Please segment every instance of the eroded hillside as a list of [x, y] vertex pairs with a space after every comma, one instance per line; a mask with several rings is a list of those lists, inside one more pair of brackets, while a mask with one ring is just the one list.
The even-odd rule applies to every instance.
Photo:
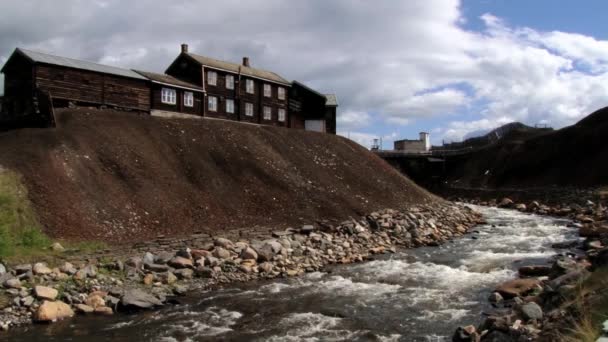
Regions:
[[309, 223], [322, 219], [339, 220], [367, 213], [380, 208], [399, 208], [438, 200], [360, 146], [344, 138], [325, 134], [217, 120], [197, 120], [163, 119], [129, 113], [83, 109], [71, 109], [58, 112], [58, 127], [53, 129], [24, 129], [0, 134], [0, 164], [22, 174], [33, 203], [47, 234], [53, 237], [130, 242], [160, 235], [177, 235], [201, 231], [224, 230], [254, 226], [279, 227]]

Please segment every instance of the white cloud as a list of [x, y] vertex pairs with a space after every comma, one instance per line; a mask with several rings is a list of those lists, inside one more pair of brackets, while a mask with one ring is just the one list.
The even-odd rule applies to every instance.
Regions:
[[[7, 57], [16, 46], [38, 49], [62, 55], [152, 71], [163, 71], [178, 53], [180, 42], [190, 43], [190, 51], [226, 60], [239, 61], [242, 56], [250, 56], [253, 65], [278, 72], [287, 78], [300, 80], [321, 91], [337, 93], [340, 99], [338, 131], [367, 131], [376, 124], [405, 125], [431, 118], [443, 118], [457, 122], [435, 127], [448, 136], [455, 137], [470, 129], [499, 122], [504, 117], [530, 124], [545, 122], [555, 127], [571, 124], [592, 111], [608, 104], [608, 41], [576, 33], [555, 31], [545, 32], [528, 27], [513, 27], [506, 21], [490, 14], [482, 16], [484, 26], [479, 33], [463, 29], [464, 18], [458, 0], [396, 1], [378, 3], [364, 0], [307, 1], [271, 0], [246, 1], [228, 0], [213, 4], [211, 11], [207, 2], [184, 0], [170, 3], [154, 0], [143, 2], [127, 2], [115, 0], [96, 1], [93, 5], [75, 0], [0, 2], [0, 60]], [[471, 122], [467, 127], [462, 116], [455, 118], [450, 114], [466, 112]], [[370, 136], [357, 135], [363, 140]]]

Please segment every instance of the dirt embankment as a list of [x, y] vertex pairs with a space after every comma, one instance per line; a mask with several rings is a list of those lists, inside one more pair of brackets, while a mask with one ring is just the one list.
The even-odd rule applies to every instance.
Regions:
[[487, 187], [492, 188], [557, 186], [592, 187], [608, 184], [608, 106], [593, 113], [575, 125], [558, 130], [528, 137], [524, 136], [507, 138], [493, 146], [475, 152], [471, 155], [456, 157], [448, 161], [447, 178], [449, 184], [462, 187]]
[[195, 120], [163, 119], [129, 113], [80, 109], [71, 109], [58, 112], [58, 127], [54, 129], [25, 129], [1, 133], [0, 138], [0, 164], [22, 174], [30, 193], [30, 197], [46, 231], [51, 237], [73, 239], [95, 239], [120, 242], [133, 242], [160, 235], [178, 235], [201, 231], [223, 231], [235, 228], [297, 225], [322, 219], [341, 220], [383, 208], [403, 208], [413, 204], [431, 203], [439, 200], [400, 174], [383, 161], [349, 140], [331, 135], [216, 120]]

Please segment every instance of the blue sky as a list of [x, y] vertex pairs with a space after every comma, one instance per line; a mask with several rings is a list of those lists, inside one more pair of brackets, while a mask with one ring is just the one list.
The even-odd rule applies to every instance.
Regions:
[[[608, 2], [598, 0], [580, 1], [561, 1], [539, 0], [532, 1], [516, 0], [464, 0], [460, 8], [462, 19], [457, 25], [468, 31], [483, 33], [487, 26], [482, 16], [489, 14], [501, 19], [506, 26], [513, 28], [528, 28], [542, 32], [556, 31], [574, 33], [604, 41], [608, 40], [608, 21], [605, 16], [608, 11]], [[480, 114], [488, 104], [487, 100], [479, 99], [466, 106], [455, 107], [449, 114], [416, 120], [404, 126], [399, 126], [385, 122], [376, 122], [354, 133], [348, 131], [343, 131], [343, 135], [350, 136], [360, 134], [359, 142], [365, 145], [374, 137], [381, 138], [385, 149], [391, 149], [393, 138], [416, 138], [421, 131], [431, 132], [432, 143], [437, 145], [445, 141], [459, 141], [463, 135], [460, 133], [453, 136], [446, 136], [437, 131], [449, 121], [475, 122], [485, 117]], [[603, 89], [603, 95], [604, 99], [599, 101], [600, 107], [592, 105], [573, 117], [563, 120], [550, 119], [542, 115], [526, 117], [519, 120], [527, 124], [546, 123], [557, 128], [574, 123], [578, 119], [594, 110], [604, 106], [608, 106], [608, 94], [607, 89]], [[469, 129], [469, 131], [488, 130], [492, 127], [498, 126], [510, 121], [516, 121], [516, 117], [506, 119], [499, 117], [490, 118], [489, 124], [482, 127]], [[461, 85], [456, 85], [455, 88], [471, 94], [470, 86], [466, 83]], [[588, 71], [585, 65], [580, 65], [576, 60], [574, 69]], [[546, 110], [553, 110], [548, 103]], [[552, 49], [547, 49], [559, 55]]]
[[391, 148], [393, 139], [417, 137], [420, 131], [430, 132], [432, 143], [460, 140], [470, 132], [488, 130], [512, 121], [530, 124], [542, 123], [558, 128], [572, 124], [593, 111], [608, 105], [608, 25], [604, 15], [608, 12], [608, 2], [596, 0], [583, 1], [565, 0], [411, 0], [406, 1], [324, 0], [291, 1], [283, 0], [166, 1], [74, 0], [0, 1], [0, 66], [17, 46], [121, 67], [163, 72], [178, 53], [181, 43], [188, 43], [192, 52], [238, 63], [243, 56], [249, 56], [253, 66], [274, 71], [288, 79], [297, 80], [325, 93], [336, 93], [339, 100], [338, 133], [369, 147], [373, 138], [382, 137], [386, 148]]

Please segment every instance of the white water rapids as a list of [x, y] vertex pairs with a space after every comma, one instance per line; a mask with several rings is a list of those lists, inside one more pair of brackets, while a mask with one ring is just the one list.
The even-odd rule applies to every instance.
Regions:
[[473, 207], [484, 214], [488, 223], [474, 228], [472, 233], [441, 246], [412, 249], [381, 257], [371, 262], [332, 268], [331, 273], [311, 273], [298, 278], [238, 285], [197, 295], [185, 304], [154, 312], [132, 316], [118, 315], [111, 318], [86, 318], [44, 327], [31, 327], [14, 337], [14, 341], [105, 341], [232, 341], [449, 341], [457, 325], [479, 323], [488, 304], [486, 299], [496, 285], [506, 280], [516, 277], [517, 268], [523, 265], [546, 263], [550, 257], [560, 252], [551, 248], [554, 243], [576, 239], [575, 230], [567, 227], [568, 221], [485, 207]]

